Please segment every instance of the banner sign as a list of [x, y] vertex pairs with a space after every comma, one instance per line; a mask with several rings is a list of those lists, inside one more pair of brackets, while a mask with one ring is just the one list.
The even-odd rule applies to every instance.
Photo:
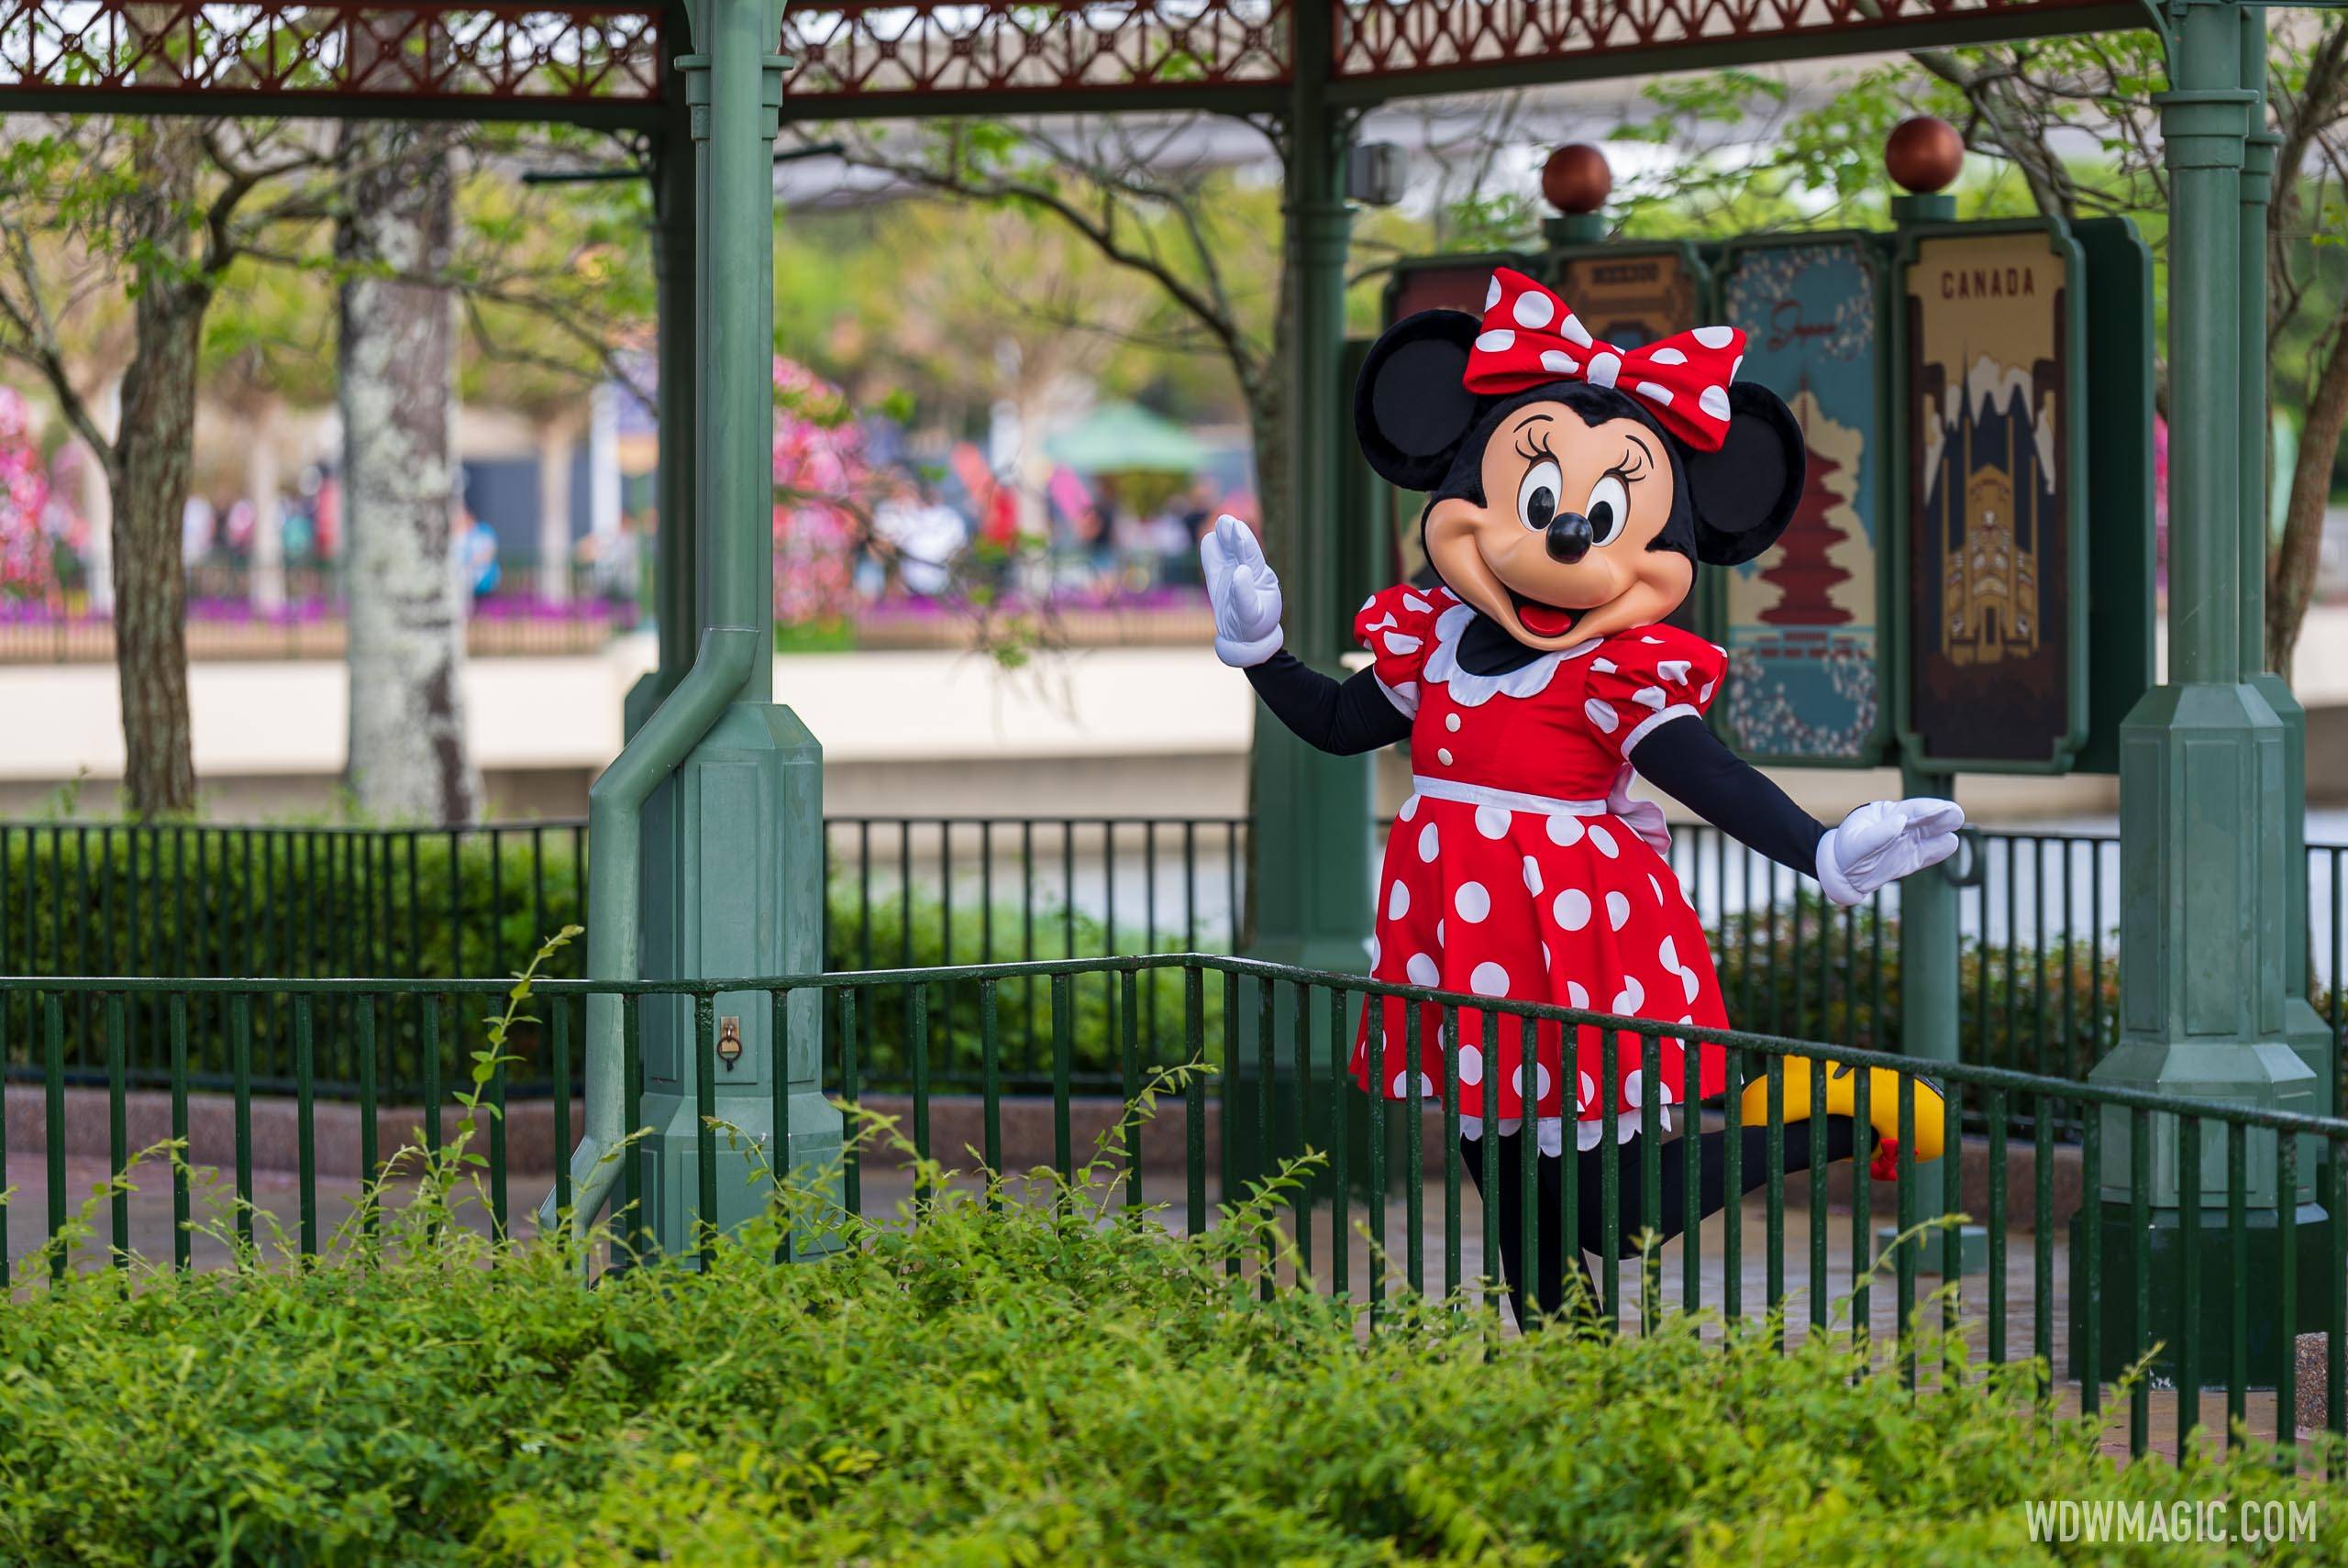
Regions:
[[2084, 647], [2074, 603], [2075, 509], [2086, 481], [2075, 451], [2074, 376], [2083, 359], [2070, 287], [2077, 248], [2036, 226], [1919, 237], [1904, 271], [1908, 583], [1911, 613], [1905, 730], [1911, 756], [1932, 763], [2043, 769], [2063, 767], [2082, 739]]
[[1801, 243], [1731, 246], [1721, 262], [1721, 319], [1746, 332], [1748, 348], [1737, 379], [1773, 390], [1789, 404], [1805, 435], [1809, 461], [1804, 491], [1792, 521], [1778, 544], [1754, 561], [1722, 573], [1722, 642], [1731, 659], [1724, 701], [1715, 712], [1724, 738], [1750, 759], [1796, 765], [1869, 766], [1878, 761], [1888, 720], [1882, 614], [1888, 551], [1881, 535], [1886, 481], [1891, 459], [1881, 418], [1885, 342], [1879, 330], [1884, 266], [1874, 245], [1855, 237]]
[[1384, 325], [1389, 326], [1410, 315], [1434, 309], [1449, 309], [1481, 317], [1494, 269], [1503, 267], [1532, 273], [1537, 265], [1532, 258], [1513, 253], [1487, 254], [1413, 259], [1397, 263], [1390, 275], [1384, 294]]
[[1550, 284], [1595, 337], [1624, 348], [1635, 348], [1697, 325], [1703, 276], [1689, 248], [1678, 246], [1645, 248], [1618, 244], [1581, 250], [1566, 249], [1555, 262]]

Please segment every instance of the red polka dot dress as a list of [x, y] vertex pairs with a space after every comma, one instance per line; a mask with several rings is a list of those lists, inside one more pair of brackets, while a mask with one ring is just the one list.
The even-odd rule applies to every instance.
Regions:
[[[1705, 932], [1666, 860], [1606, 804], [1632, 747], [1659, 723], [1702, 712], [1717, 692], [1726, 660], [1711, 643], [1669, 625], [1645, 626], [1545, 655], [1512, 671], [1486, 677], [1460, 668], [1457, 644], [1477, 613], [1446, 590], [1399, 586], [1376, 594], [1356, 617], [1355, 631], [1390, 699], [1412, 719], [1413, 790], [1388, 839], [1379, 887], [1371, 975], [1381, 981], [1717, 1029], [1727, 1023]], [[1462, 1131], [1480, 1136], [1487, 1096], [1497, 1089], [1500, 1131], [1517, 1131], [1530, 1088], [1543, 1154], [1560, 1154], [1570, 1121], [1580, 1150], [1601, 1140], [1605, 1094], [1621, 1109], [1617, 1137], [1635, 1135], [1645, 1090], [1640, 1037], [1618, 1035], [1615, 1083], [1602, 1085], [1602, 1030], [1578, 1028], [1570, 1063], [1562, 1060], [1562, 1024], [1536, 1025], [1529, 1081], [1519, 1021], [1461, 1010], [1458, 1059]], [[1366, 1008], [1351, 1065], [1356, 1083], [1400, 1100], [1411, 1096], [1404, 1000], [1394, 998]], [[1679, 1041], [1665, 1037], [1659, 1061], [1664, 1111], [1722, 1089], [1721, 1051], [1705, 1046], [1691, 1086]], [[1416, 1087], [1427, 1103], [1438, 1102], [1445, 1081], [1442, 1008], [1421, 1008]]]

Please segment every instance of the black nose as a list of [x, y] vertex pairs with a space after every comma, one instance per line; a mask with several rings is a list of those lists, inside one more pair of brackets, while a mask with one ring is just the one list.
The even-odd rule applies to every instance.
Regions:
[[1591, 547], [1593, 539], [1592, 530], [1589, 520], [1581, 514], [1567, 513], [1556, 516], [1545, 530], [1545, 545], [1548, 555], [1558, 561], [1570, 564], [1580, 560]]

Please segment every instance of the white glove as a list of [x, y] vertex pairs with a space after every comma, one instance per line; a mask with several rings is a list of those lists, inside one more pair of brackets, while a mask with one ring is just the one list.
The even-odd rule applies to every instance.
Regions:
[[1629, 791], [1634, 769], [1626, 764], [1617, 773], [1606, 799], [1608, 811], [1658, 854], [1667, 856], [1670, 839], [1663, 810], [1655, 801], [1634, 799]]
[[1277, 576], [1268, 565], [1257, 537], [1244, 522], [1224, 513], [1200, 544], [1201, 561], [1215, 624], [1214, 649], [1227, 666], [1244, 668], [1264, 663], [1282, 647], [1282, 598]]
[[1952, 801], [1929, 798], [1915, 798], [1895, 801], [1876, 801], [1860, 807], [1822, 838], [1817, 848], [1817, 877], [1828, 898], [1841, 906], [1855, 906], [1888, 883], [1944, 861], [1955, 853], [1965, 820], [1961, 807]]

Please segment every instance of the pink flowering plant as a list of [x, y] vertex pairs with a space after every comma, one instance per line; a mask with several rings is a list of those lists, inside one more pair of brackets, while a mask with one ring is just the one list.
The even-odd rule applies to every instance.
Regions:
[[774, 359], [773, 525], [776, 558], [775, 606], [778, 621], [787, 625], [826, 625], [843, 623], [856, 608], [852, 561], [868, 535], [871, 503], [876, 498], [880, 480], [868, 458], [865, 434], [841, 390], [790, 359]]
[[49, 499], [49, 483], [38, 449], [31, 437], [29, 412], [23, 396], [12, 388], [0, 386], [0, 601], [35, 600], [48, 595], [56, 584], [50, 544], [41, 525]]

